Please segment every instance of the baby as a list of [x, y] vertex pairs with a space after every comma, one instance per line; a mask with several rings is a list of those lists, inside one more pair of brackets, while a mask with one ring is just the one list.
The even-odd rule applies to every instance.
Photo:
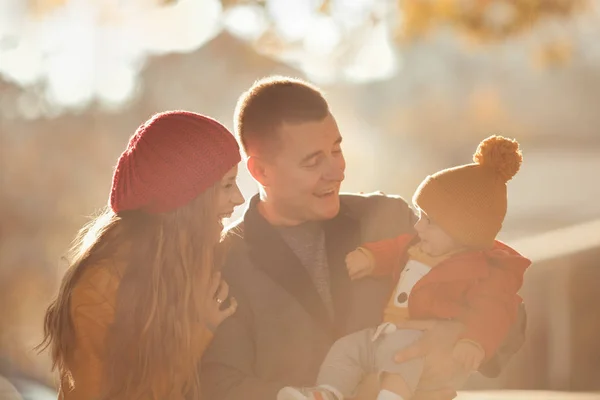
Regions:
[[496, 240], [506, 214], [507, 204], [506, 184], [519, 170], [522, 158], [518, 142], [499, 136], [492, 136], [481, 142], [473, 158], [475, 163], [443, 170], [425, 179], [414, 194], [413, 202], [420, 216], [415, 226], [417, 235], [402, 235], [392, 239], [365, 244], [349, 254], [346, 259], [349, 276], [354, 279], [370, 275], [392, 275], [397, 283], [384, 312], [384, 319], [381, 325], [343, 337], [333, 345], [321, 367], [315, 388], [284, 387], [278, 394], [278, 400], [341, 400], [352, 397], [365, 374], [375, 372], [379, 374], [381, 390], [376, 400], [406, 400], [412, 397], [421, 376], [424, 360], [417, 359], [402, 363], [395, 363], [393, 355], [419, 338], [420, 331], [398, 329], [395, 324], [410, 319], [450, 319], [462, 322], [465, 328], [453, 351], [454, 360], [464, 372], [464, 380], [469, 373], [477, 370], [482, 363], [493, 356], [515, 321], [521, 299], [517, 293], [522, 284], [524, 273], [531, 262], [506, 245]]

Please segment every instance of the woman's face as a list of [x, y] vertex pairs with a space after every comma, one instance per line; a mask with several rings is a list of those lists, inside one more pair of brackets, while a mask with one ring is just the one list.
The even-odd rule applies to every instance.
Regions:
[[242, 195], [236, 182], [238, 170], [238, 166], [236, 165], [225, 174], [219, 183], [219, 188], [217, 196], [217, 207], [219, 219], [229, 218], [233, 212], [235, 207], [244, 203], [244, 198]]

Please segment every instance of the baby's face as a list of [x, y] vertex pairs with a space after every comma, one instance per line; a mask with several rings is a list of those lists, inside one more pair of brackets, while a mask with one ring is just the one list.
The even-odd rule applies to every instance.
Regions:
[[419, 219], [415, 225], [415, 228], [421, 240], [421, 249], [430, 256], [440, 256], [458, 249], [462, 247], [440, 227], [432, 221], [429, 218], [422, 210], [418, 210], [419, 214]]

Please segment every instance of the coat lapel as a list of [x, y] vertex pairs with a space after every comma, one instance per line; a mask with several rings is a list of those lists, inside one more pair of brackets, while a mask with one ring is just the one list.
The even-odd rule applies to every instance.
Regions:
[[342, 202], [340, 211], [336, 217], [323, 223], [324, 228], [329, 269], [330, 273], [331, 289], [333, 299], [335, 314], [335, 333], [337, 337], [344, 332], [349, 310], [352, 286], [347, 270], [345, 260], [347, 254], [359, 246], [360, 236], [360, 226], [357, 220], [351, 217]]
[[244, 236], [249, 245], [251, 260], [256, 267], [262, 270], [272, 279], [297, 300], [301, 305], [315, 320], [321, 326], [328, 331], [331, 327], [331, 323], [325, 307], [308, 273], [300, 261], [280, 235], [260, 214], [257, 207], [259, 199], [256, 195], [251, 201], [244, 217]]

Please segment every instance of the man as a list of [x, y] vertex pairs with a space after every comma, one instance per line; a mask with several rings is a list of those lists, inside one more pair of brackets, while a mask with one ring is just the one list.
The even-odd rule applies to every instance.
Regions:
[[[236, 131], [247, 157], [248, 170], [260, 186], [260, 194], [252, 198], [242, 220], [228, 232], [226, 242], [229, 251], [223, 274], [239, 304], [236, 314], [222, 324], [204, 358], [201, 375], [205, 397], [212, 400], [275, 400], [279, 390], [286, 385], [302, 386], [314, 384], [319, 367], [332, 343], [339, 337], [367, 327], [378, 325], [391, 288], [390, 280], [365, 279], [351, 282], [345, 266], [345, 255], [360, 244], [411, 232], [416, 217], [402, 198], [379, 195], [339, 195], [339, 189], [344, 178], [345, 162], [341, 147], [342, 136], [322, 94], [317, 88], [299, 80], [275, 77], [256, 82], [240, 99], [235, 116]], [[410, 327], [426, 330], [421, 339], [400, 355], [400, 359], [421, 356], [433, 357], [431, 378], [445, 380], [451, 368], [449, 350], [460, 333], [460, 325], [452, 322], [416, 321]], [[453, 398], [453, 391], [441, 390], [420, 394], [422, 399]], [[512, 348], [521, 346], [513, 340]]]

